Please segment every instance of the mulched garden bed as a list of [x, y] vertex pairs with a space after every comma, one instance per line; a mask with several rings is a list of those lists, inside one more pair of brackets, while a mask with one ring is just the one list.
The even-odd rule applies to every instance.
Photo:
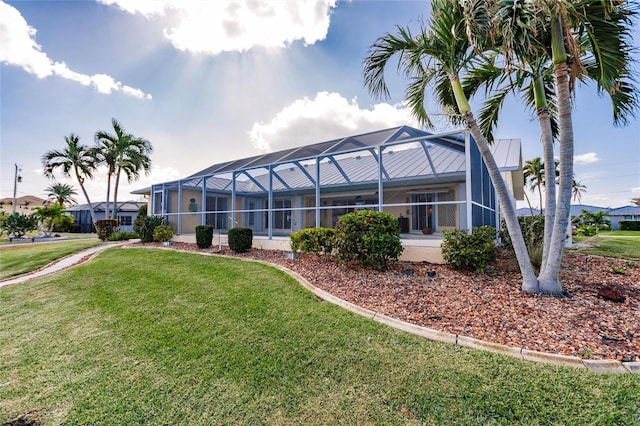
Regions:
[[[576, 356], [593, 359], [615, 359], [621, 361], [640, 361], [640, 263], [568, 252], [563, 257], [561, 277], [566, 296], [560, 298], [525, 294], [520, 290], [521, 282], [515, 261], [503, 251], [495, 268], [488, 273], [481, 274], [453, 270], [446, 266], [427, 263], [399, 262], [391, 264], [387, 271], [381, 272], [350, 265], [341, 264], [311, 255], [298, 255], [295, 260], [288, 259], [283, 251], [253, 249], [247, 253], [237, 255], [224, 246], [221, 254], [238, 257], [256, 259], [284, 266], [300, 274], [317, 287], [354, 304], [414, 324], [497, 343], [543, 352]], [[218, 246], [199, 250], [195, 244], [174, 243], [168, 248], [193, 252], [218, 253]], [[624, 303], [604, 299], [598, 292], [604, 288], [615, 290], [624, 298]], [[149, 243], [144, 246], [163, 247], [158, 243]]]

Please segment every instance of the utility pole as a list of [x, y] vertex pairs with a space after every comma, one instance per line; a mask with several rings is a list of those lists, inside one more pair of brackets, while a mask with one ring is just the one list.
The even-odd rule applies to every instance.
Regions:
[[12, 208], [12, 214], [16, 212], [16, 203], [17, 183], [21, 181], [22, 177], [18, 174], [21, 170], [18, 165], [17, 163], [14, 163], [15, 168], [14, 181], [13, 197]]

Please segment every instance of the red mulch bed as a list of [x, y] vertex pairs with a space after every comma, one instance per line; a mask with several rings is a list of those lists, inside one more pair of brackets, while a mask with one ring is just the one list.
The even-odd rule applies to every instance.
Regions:
[[[288, 260], [282, 251], [253, 249], [246, 254], [235, 254], [224, 247], [220, 254], [261, 260], [284, 266], [300, 274], [314, 285], [338, 297], [368, 309], [418, 325], [506, 345], [538, 351], [596, 359], [615, 359], [621, 361], [640, 361], [640, 263], [568, 252], [564, 256], [561, 275], [565, 297], [553, 297], [525, 294], [520, 290], [521, 282], [516, 263], [503, 252], [493, 272], [482, 274], [452, 270], [446, 266], [427, 263], [397, 262], [383, 272], [327, 261], [312, 255], [298, 255], [295, 260]], [[622, 303], [606, 300], [598, 295], [598, 290], [608, 286], [618, 291], [626, 299]], [[195, 244], [173, 243], [170, 248], [194, 252], [217, 253], [217, 247], [201, 250]], [[154, 242], [145, 246], [161, 246]], [[436, 272], [431, 278], [428, 272]]]

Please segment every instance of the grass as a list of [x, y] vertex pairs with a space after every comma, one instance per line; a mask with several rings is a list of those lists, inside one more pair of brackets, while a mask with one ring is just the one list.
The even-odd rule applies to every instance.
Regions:
[[386, 327], [318, 299], [280, 271], [264, 265], [237, 260], [150, 249], [109, 249], [90, 263], [28, 283], [0, 289], [0, 422], [9, 421], [28, 411], [46, 424], [392, 424], [637, 424], [640, 420], [640, 376], [604, 374], [518, 361], [511, 358], [433, 342]]
[[584, 247], [576, 248], [577, 251], [587, 254], [618, 258], [632, 260], [640, 260], [640, 232], [634, 231], [603, 231], [591, 237], [574, 237], [574, 242], [587, 244], [591, 247]]
[[58, 259], [81, 250], [101, 244], [97, 238], [87, 239], [42, 243], [21, 243], [0, 248], [0, 279], [6, 278], [30, 272]]

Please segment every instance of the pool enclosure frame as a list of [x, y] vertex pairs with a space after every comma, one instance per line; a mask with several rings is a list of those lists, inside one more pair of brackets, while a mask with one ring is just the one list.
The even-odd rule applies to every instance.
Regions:
[[[392, 128], [214, 165], [187, 178], [155, 185], [150, 188], [150, 213], [164, 216], [169, 224], [176, 227], [178, 235], [194, 233], [195, 225], [212, 224], [220, 233], [237, 226], [253, 228], [255, 234], [271, 238], [275, 235], [287, 235], [305, 227], [333, 226], [341, 214], [358, 209], [372, 209], [389, 212], [399, 218], [402, 231], [417, 233], [425, 228], [438, 232], [443, 229], [470, 229], [474, 226], [488, 225], [495, 226], [499, 221], [498, 201], [485, 165], [469, 132], [465, 130], [436, 134], [406, 126]], [[493, 150], [502, 172], [521, 171], [520, 140], [511, 139], [496, 143]]]

